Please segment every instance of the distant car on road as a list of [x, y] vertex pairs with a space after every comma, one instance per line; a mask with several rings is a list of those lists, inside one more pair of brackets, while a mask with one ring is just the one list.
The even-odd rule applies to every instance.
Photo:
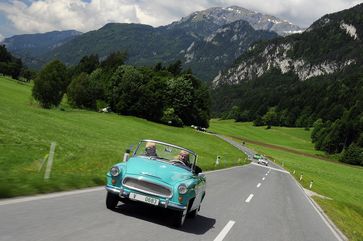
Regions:
[[254, 159], [258, 160], [262, 158], [262, 155], [260, 154], [256, 154], [253, 156], [253, 160]]
[[[108, 209], [115, 209], [119, 201], [124, 202], [140, 202], [172, 210], [174, 219], [174, 226], [179, 227], [183, 225], [187, 214], [191, 217], [196, 217], [206, 193], [206, 179], [202, 171], [197, 165], [197, 155], [191, 150], [171, 144], [154, 140], [142, 140], [138, 145], [131, 157], [124, 162], [118, 163], [113, 166], [107, 174], [107, 181], [106, 188], [107, 192], [106, 205]], [[153, 147], [153, 152], [150, 152], [150, 147]], [[189, 158], [185, 161], [185, 156]]]
[[266, 159], [262, 158], [258, 159], [257, 163], [263, 165], [268, 166], [268, 161]]

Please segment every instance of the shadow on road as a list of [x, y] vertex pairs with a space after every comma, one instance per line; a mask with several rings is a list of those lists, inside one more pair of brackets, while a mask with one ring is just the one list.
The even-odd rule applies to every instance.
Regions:
[[[146, 221], [169, 227], [175, 229], [172, 225], [173, 221], [173, 214], [171, 210], [158, 207], [155, 207], [141, 203], [133, 203], [119, 204], [114, 211], [124, 215], [137, 218]], [[180, 228], [177, 230], [198, 235], [204, 234], [213, 227], [217, 220], [203, 216], [199, 215], [195, 218], [187, 218], [182, 228]]]

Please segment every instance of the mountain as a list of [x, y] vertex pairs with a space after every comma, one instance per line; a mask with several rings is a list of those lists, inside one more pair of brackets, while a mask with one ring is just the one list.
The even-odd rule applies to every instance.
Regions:
[[172, 29], [178, 28], [179, 29], [184, 29], [192, 34], [196, 36], [205, 37], [211, 34], [222, 26], [239, 20], [247, 21], [255, 30], [263, 30], [275, 32], [282, 36], [285, 36], [296, 33], [300, 33], [304, 31], [304, 29], [285, 20], [282, 20], [276, 17], [249, 10], [238, 6], [230, 6], [232, 7], [223, 8], [217, 7], [195, 12], [186, 17], [167, 26], [167, 28]]
[[191, 68], [196, 75], [200, 78], [210, 80], [221, 70], [231, 65], [242, 53], [248, 49], [248, 47], [257, 41], [272, 39], [278, 37], [277, 33], [261, 30], [254, 30], [246, 21], [238, 20], [237, 21], [224, 25], [202, 40], [192, 42], [188, 48], [181, 51], [181, 55], [179, 58], [184, 60], [184, 64], [185, 68]]
[[246, 52], [239, 57], [233, 66], [216, 77], [214, 81], [214, 88], [212, 92], [212, 106], [215, 117], [232, 118], [238, 121], [254, 121], [254, 125], [281, 126], [314, 127], [312, 138], [316, 149], [331, 153], [342, 153], [342, 160], [356, 164], [361, 163], [357, 157], [346, 157], [350, 152], [362, 153], [363, 148], [363, 25], [363, 3], [350, 9], [324, 16], [312, 24], [304, 33], [266, 41], [255, 44]]
[[23, 59], [27, 63], [33, 65], [38, 63], [37, 58], [42, 55], [49, 51], [62, 45], [80, 35], [82, 33], [74, 30], [68, 30], [66, 31], [56, 31], [44, 33], [31, 34], [17, 35], [4, 39], [1, 44], [4, 44], [8, 50], [12, 52], [15, 55]]
[[67, 64], [76, 64], [84, 55], [97, 54], [102, 59], [111, 53], [117, 51], [127, 51], [128, 55], [128, 62], [133, 64], [142, 65], [150, 65], [159, 62], [169, 62], [174, 61], [181, 50], [186, 48], [196, 39], [183, 31], [177, 30], [167, 30], [164, 28], [153, 28], [152, 26], [140, 24], [110, 23], [97, 30], [85, 33], [69, 42], [47, 53], [43, 58], [47, 61], [56, 58], [61, 60]]
[[249, 80], [257, 79], [274, 68], [279, 70], [283, 74], [291, 72], [298, 76], [299, 80], [303, 81], [316, 76], [331, 74], [340, 71], [346, 67], [355, 64], [361, 64], [363, 59], [363, 30], [362, 19], [363, 5], [361, 4], [353, 8], [336, 13], [326, 15], [315, 22], [302, 34], [288, 36], [284, 38], [278, 38], [253, 45], [251, 48], [236, 61], [233, 67], [227, 70], [221, 75], [217, 76], [213, 81], [215, 85], [226, 84], [224, 83], [234, 84]]
[[[70, 39], [56, 47], [45, 48], [35, 53], [30, 53], [26, 48], [25, 50], [14, 44], [12, 49], [22, 56], [25, 63], [39, 68], [42, 64], [56, 58], [69, 65], [76, 64], [84, 55], [96, 54], [102, 59], [111, 53], [117, 51], [128, 51], [128, 64], [141, 65], [153, 65], [159, 62], [166, 64], [179, 60], [183, 62], [184, 68], [191, 68], [194, 74], [204, 80], [212, 80], [217, 73], [227, 67], [254, 42], [275, 38], [279, 36], [274, 30], [283, 35], [297, 31], [302, 31], [302, 29], [285, 21], [275, 17], [258, 13], [242, 8], [233, 6], [228, 8], [213, 8], [197, 12], [168, 25], [155, 28], [147, 25], [139, 24], [110, 23], [97, 30], [88, 32]], [[28, 60], [23, 56], [32, 56]]]

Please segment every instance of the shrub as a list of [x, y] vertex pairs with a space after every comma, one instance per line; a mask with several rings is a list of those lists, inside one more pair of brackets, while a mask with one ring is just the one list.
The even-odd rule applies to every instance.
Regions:
[[58, 106], [60, 103], [65, 92], [67, 85], [67, 72], [66, 68], [64, 64], [57, 60], [48, 64], [42, 69], [37, 77], [34, 81], [34, 85], [32, 90], [32, 94], [34, 98], [38, 101], [42, 107], [46, 108], [50, 108], [53, 106]]

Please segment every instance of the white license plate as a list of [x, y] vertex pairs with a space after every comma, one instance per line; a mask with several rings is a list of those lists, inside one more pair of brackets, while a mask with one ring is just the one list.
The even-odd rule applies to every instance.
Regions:
[[134, 193], [130, 193], [129, 197], [131, 200], [135, 200], [147, 203], [154, 205], [158, 205], [159, 203], [159, 199], [154, 198], [147, 196], [139, 194]]

